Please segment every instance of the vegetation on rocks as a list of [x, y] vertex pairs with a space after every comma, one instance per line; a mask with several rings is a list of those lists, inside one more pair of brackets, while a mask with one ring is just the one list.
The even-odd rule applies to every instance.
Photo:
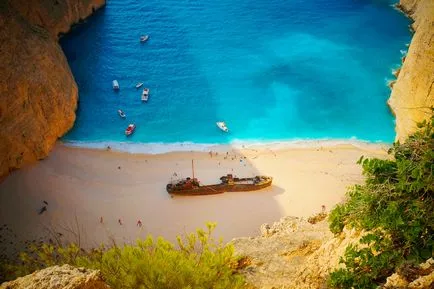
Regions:
[[211, 236], [216, 224], [209, 223], [206, 230], [199, 229], [195, 232], [182, 237], [177, 237], [177, 246], [161, 238], [155, 239], [150, 236], [144, 240], [138, 240], [135, 244], [121, 246], [101, 247], [87, 252], [74, 243], [64, 245], [60, 244], [49, 244], [33, 245], [30, 251], [21, 254], [19, 263], [10, 264], [3, 264], [1, 270], [6, 278], [10, 280], [49, 266], [65, 264], [99, 270], [107, 284], [114, 288], [150, 288], [154, 289], [163, 288], [237, 288], [244, 287], [244, 279], [234, 271], [238, 266], [238, 260], [234, 255], [233, 247], [216, 240]]
[[368, 233], [360, 240], [361, 246], [349, 246], [340, 262], [346, 266], [331, 273], [328, 283], [334, 288], [375, 288], [380, 284], [385, 282], [386, 277], [406, 264], [414, 262], [419, 263], [428, 259], [433, 256], [434, 244], [434, 144], [434, 116], [428, 121], [418, 124], [419, 131], [410, 136], [404, 143], [395, 143], [388, 153], [394, 157], [390, 160], [370, 159], [361, 158], [359, 162], [362, 166], [366, 180], [363, 185], [357, 185], [349, 190], [347, 201], [334, 209], [329, 216], [330, 230], [337, 235], [347, 226], [363, 230]]

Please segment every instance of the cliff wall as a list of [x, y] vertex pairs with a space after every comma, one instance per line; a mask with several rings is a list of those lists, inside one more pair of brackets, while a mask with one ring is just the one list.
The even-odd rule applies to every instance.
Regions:
[[65, 33], [69, 31], [72, 24], [77, 23], [90, 15], [105, 4], [105, 0], [44, 0], [30, 1], [31, 5], [29, 5], [29, 0], [10, 0], [10, 6], [14, 9], [27, 21], [31, 24], [45, 28], [55, 39], [61, 33]]
[[407, 55], [395, 83], [389, 100], [389, 104], [396, 117], [396, 139], [402, 141], [416, 129], [416, 123], [428, 118], [430, 115], [430, 107], [434, 106], [434, 4], [434, 0], [400, 0], [398, 7], [414, 20], [412, 27], [415, 32], [412, 39]]
[[0, 179], [12, 170], [39, 159], [46, 157], [56, 140], [71, 128], [74, 122], [78, 95], [77, 86], [62, 50], [58, 44], [58, 34], [67, 32], [71, 25], [90, 15], [94, 10], [104, 5], [105, 0], [2, 0], [0, 4], [0, 137]]

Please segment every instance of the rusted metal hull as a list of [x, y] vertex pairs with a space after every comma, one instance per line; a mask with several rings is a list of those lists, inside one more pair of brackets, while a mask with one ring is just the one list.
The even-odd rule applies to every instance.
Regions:
[[227, 192], [237, 192], [254, 191], [263, 189], [272, 185], [272, 181], [271, 177], [270, 179], [262, 183], [258, 184], [229, 184], [225, 183], [213, 185], [209, 185], [199, 186], [187, 189], [185, 188], [178, 190], [169, 184], [166, 189], [169, 194], [176, 195], [183, 195], [187, 196], [200, 195], [210, 195], [219, 194]]

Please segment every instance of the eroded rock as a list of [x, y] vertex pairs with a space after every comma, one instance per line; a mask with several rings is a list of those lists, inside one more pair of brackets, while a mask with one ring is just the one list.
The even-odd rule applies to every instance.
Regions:
[[64, 265], [62, 266], [53, 266], [16, 279], [16, 280], [4, 283], [0, 287], [0, 289], [78, 289], [108, 289], [110, 288], [103, 280], [99, 271], [81, 268], [76, 268], [69, 265]]

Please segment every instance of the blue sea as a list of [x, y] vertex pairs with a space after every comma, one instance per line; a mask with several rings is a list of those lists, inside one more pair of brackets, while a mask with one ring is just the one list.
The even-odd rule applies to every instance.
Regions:
[[[391, 71], [399, 66], [401, 58], [411, 38], [408, 28], [409, 20], [391, 6], [396, 1], [386, 0], [219, 0], [148, 0], [144, 1], [124, 0], [107, 0], [107, 6], [60, 40], [79, 88], [79, 102], [75, 126], [62, 140], [86, 145], [123, 142], [152, 144], [161, 143], [225, 144], [235, 142], [272, 142], [310, 139], [355, 139], [373, 142], [392, 142], [394, 138], [394, 120], [386, 103], [390, 93], [387, 81], [393, 78]], [[141, 103], [141, 89], [137, 90], [135, 84], [144, 81], [144, 86], [151, 89], [148, 103]], [[132, 136], [126, 137], [123, 132], [130, 122], [138, 127]], [[230, 129], [228, 134], [221, 132], [214, 122], [224, 120]], [[113, 92], [112, 83], [115, 78], [120, 84], [119, 92]], [[145, 43], [140, 43], [139, 37], [147, 33], [151, 38]], [[122, 120], [116, 112], [121, 108], [128, 116]]]

